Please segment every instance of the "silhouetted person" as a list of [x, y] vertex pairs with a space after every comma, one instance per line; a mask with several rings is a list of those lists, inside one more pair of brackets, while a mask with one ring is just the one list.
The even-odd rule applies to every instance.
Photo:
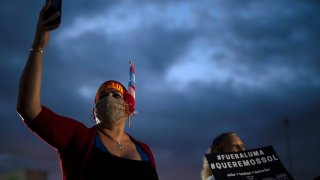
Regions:
[[[218, 136], [213, 140], [212, 144], [208, 150], [207, 149], [207, 154], [218, 153], [223, 153], [236, 152], [243, 151], [245, 150], [244, 145], [242, 141], [235, 132], [228, 132], [227, 133], [223, 133]], [[203, 168], [201, 171], [201, 176], [202, 180], [214, 180], [214, 178], [206, 157], [204, 157], [203, 160]]]

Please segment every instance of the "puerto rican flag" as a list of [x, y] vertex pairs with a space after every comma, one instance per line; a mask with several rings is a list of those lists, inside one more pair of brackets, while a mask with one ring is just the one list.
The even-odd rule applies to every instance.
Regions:
[[128, 100], [130, 113], [134, 113], [135, 107], [135, 93], [136, 89], [135, 80], [135, 68], [133, 63], [131, 62], [133, 61], [129, 61], [130, 67], [130, 80], [128, 86]]

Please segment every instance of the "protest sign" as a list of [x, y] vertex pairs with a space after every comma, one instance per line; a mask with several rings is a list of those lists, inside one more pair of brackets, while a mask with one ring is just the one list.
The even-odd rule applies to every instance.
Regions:
[[292, 177], [282, 164], [279, 158], [275, 152], [272, 146], [268, 146], [257, 149], [253, 149], [239, 152], [225, 153], [210, 154], [206, 154], [207, 159], [210, 167], [216, 180], [242, 180], [240, 179], [255, 180], [257, 179], [262, 180], [292, 180]]

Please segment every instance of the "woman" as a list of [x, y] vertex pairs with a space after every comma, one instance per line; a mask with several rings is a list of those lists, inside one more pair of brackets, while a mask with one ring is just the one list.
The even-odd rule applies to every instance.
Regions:
[[[236, 133], [230, 132], [226, 132], [228, 133], [223, 133], [218, 136], [214, 139], [210, 148], [208, 149], [207, 154], [218, 153], [223, 153], [236, 152], [243, 151], [245, 150], [244, 145], [242, 141], [238, 136]], [[213, 175], [206, 158], [204, 156], [203, 163], [203, 168], [201, 172], [201, 174], [202, 180], [214, 180], [214, 179]]]
[[94, 117], [97, 123], [94, 127], [89, 128], [74, 119], [58, 115], [48, 108], [41, 105], [40, 98], [40, 91], [42, 71], [42, 58], [44, 50], [49, 41], [50, 30], [51, 31], [59, 27], [59, 24], [52, 24], [56, 19], [60, 17], [60, 12], [53, 13], [49, 17], [45, 15], [52, 4], [49, 0], [40, 13], [33, 45], [30, 52], [29, 57], [20, 81], [18, 102], [17, 103], [17, 111], [28, 127], [50, 145], [56, 149], [59, 154], [60, 162], [64, 180], [77, 179], [158, 179], [153, 156], [149, 146], [135, 139], [125, 132], [125, 127], [126, 119], [130, 118], [134, 111], [134, 95], [135, 91], [134, 76], [134, 67], [131, 63], [131, 78], [128, 91], [121, 83], [112, 80], [104, 82], [99, 88], [95, 97]]

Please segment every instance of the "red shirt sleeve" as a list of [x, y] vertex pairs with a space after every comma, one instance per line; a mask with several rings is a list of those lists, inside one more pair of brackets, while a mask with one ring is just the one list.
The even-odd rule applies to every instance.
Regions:
[[61, 116], [55, 113], [43, 105], [41, 111], [36, 118], [32, 119], [27, 119], [24, 121], [27, 126], [44, 141], [53, 147], [59, 152], [66, 148], [81, 149], [85, 144], [88, 140], [90, 131], [85, 125], [73, 119], [67, 117]]

